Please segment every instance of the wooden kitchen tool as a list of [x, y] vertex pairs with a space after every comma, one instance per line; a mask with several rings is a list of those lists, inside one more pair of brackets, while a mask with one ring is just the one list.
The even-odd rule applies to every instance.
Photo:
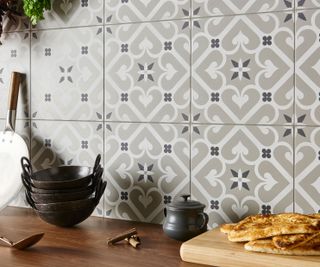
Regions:
[[0, 237], [0, 240], [8, 245], [13, 248], [20, 250], [26, 249], [26, 248], [30, 247], [40, 241], [44, 235], [44, 233], [38, 233], [40, 234], [36, 234], [23, 239], [17, 242], [14, 242], [10, 240], [5, 237]]
[[133, 228], [129, 230], [119, 234], [114, 237], [108, 239], [107, 242], [108, 245], [117, 243], [118, 242], [126, 239], [127, 238], [133, 237], [132, 236], [137, 234], [137, 232], [136, 228]]
[[108, 239], [107, 242], [108, 245], [112, 245], [120, 241], [124, 240], [128, 242], [132, 247], [137, 248], [141, 243], [140, 239], [137, 235], [137, 231], [136, 228], [133, 228], [129, 230], [119, 234], [114, 237]]
[[245, 267], [249, 266], [270, 267], [286, 267], [292, 266], [315, 267], [320, 267], [320, 256], [288, 256], [244, 251], [244, 243], [235, 243], [228, 241], [227, 236], [218, 229], [214, 229], [206, 232], [183, 243], [180, 249], [180, 255], [182, 260], [193, 263], [204, 264], [222, 267]]
[[9, 95], [9, 99], [6, 124], [4, 131], [0, 132], [0, 202], [0, 210], [4, 208], [16, 197], [22, 186], [21, 176], [22, 170], [20, 163], [21, 157], [29, 157], [28, 147], [22, 137], [15, 133], [15, 125], [17, 105], [20, 82], [20, 73], [13, 72], [11, 78], [11, 82]]

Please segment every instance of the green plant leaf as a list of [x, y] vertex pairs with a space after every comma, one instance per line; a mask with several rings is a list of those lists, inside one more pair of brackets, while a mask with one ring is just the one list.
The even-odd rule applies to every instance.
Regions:
[[49, 0], [23, 0], [23, 5], [24, 13], [30, 18], [31, 22], [33, 25], [37, 24], [37, 22], [43, 19], [44, 19], [43, 12], [44, 14], [45, 10], [50, 10], [51, 8], [51, 1]]

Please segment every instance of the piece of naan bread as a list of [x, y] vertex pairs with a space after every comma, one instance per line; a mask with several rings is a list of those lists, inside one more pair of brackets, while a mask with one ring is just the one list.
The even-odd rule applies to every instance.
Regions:
[[275, 246], [276, 247], [280, 249], [292, 249], [303, 245], [314, 246], [320, 246], [320, 231], [314, 234], [296, 234], [284, 235], [276, 236], [272, 237], [272, 241]]
[[276, 254], [285, 255], [298, 255], [303, 256], [316, 255], [320, 255], [320, 247], [318, 246], [314, 246], [314, 247], [307, 245], [303, 245], [292, 249], [286, 250], [281, 249], [276, 247], [271, 239], [263, 239], [261, 240], [257, 240], [251, 241], [249, 242], [244, 245], [245, 250], [249, 251], [260, 252]]
[[231, 224], [224, 224], [220, 225], [220, 231], [223, 233], [228, 234], [232, 229], [233, 231], [234, 227], [238, 224], [234, 223], [229, 223]]
[[228, 232], [228, 239], [233, 242], [240, 242], [249, 241], [271, 237], [279, 235], [294, 234], [312, 234], [317, 233], [320, 229], [320, 219], [315, 216], [311, 216], [302, 214], [292, 213], [281, 213], [283, 214], [263, 215], [261, 214], [257, 215], [249, 216], [235, 225], [232, 230]]

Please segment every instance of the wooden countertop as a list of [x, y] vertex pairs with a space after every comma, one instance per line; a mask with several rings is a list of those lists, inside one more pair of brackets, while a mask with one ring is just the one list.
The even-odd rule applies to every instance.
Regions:
[[[77, 226], [70, 228], [61, 228], [46, 223], [36, 216], [33, 210], [29, 209], [8, 207], [0, 212], [0, 235], [4, 236], [13, 241], [17, 241], [35, 233], [44, 232], [45, 236], [37, 244], [32, 247], [22, 251], [10, 248], [0, 244], [0, 267], [14, 266], [21, 267], [27, 266], [64, 267], [80, 267], [84, 266], [97, 267], [102, 266], [131, 267], [137, 266], [154, 267], [159, 266], [164, 267], [187, 267], [206, 266], [183, 262], [180, 257], [179, 252], [181, 242], [173, 240], [164, 235], [161, 225], [150, 224], [118, 220], [94, 217], [91, 217]], [[111, 246], [106, 245], [106, 239], [135, 226], [142, 241], [140, 248], [136, 249], [130, 246], [124, 241]]]

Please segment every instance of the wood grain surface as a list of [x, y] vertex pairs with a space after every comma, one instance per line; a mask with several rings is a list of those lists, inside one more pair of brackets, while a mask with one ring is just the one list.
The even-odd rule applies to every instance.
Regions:
[[[93, 267], [105, 266], [126, 267], [132, 267], [137, 266], [144, 267], [195, 267], [200, 265], [182, 262], [179, 253], [181, 242], [170, 239], [163, 234], [161, 225], [150, 224], [109, 219], [92, 217], [75, 227], [71, 228], [61, 228], [46, 223], [39, 219], [31, 209], [15, 208], [10, 207], [5, 209], [0, 212], [0, 235], [5, 236], [11, 240], [15, 241], [39, 232], [44, 232], [45, 236], [35, 246], [23, 251], [13, 249], [0, 244], [0, 267], [12, 266], [23, 267], [39, 266], [52, 267], [80, 267], [84, 266]], [[107, 244], [107, 238], [116, 235], [134, 227], [136, 228], [141, 239], [141, 245], [136, 249], [131, 246], [125, 241], [109, 246]]]
[[219, 229], [214, 229], [183, 243], [180, 250], [180, 254], [183, 260], [189, 262], [205, 264], [223, 267], [248, 267], [246, 266], [262, 267], [320, 267], [320, 256], [287, 256], [253, 252], [245, 251], [242, 243], [235, 243], [228, 241], [226, 234], [221, 233]]

